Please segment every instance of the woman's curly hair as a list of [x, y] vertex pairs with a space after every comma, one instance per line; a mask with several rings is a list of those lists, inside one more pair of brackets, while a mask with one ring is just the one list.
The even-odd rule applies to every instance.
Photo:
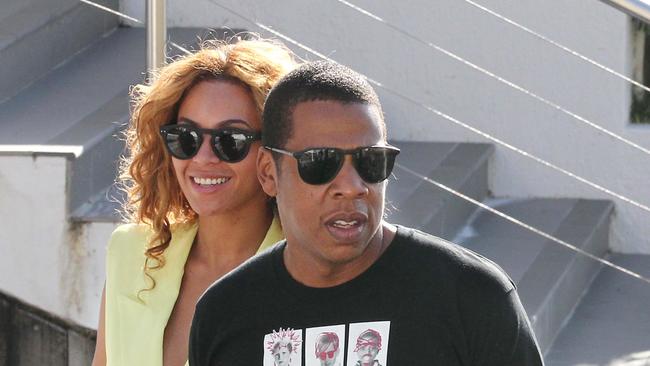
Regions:
[[122, 209], [127, 222], [148, 224], [152, 228], [153, 234], [145, 249], [144, 273], [152, 282], [150, 289], [155, 288], [155, 281], [148, 271], [161, 268], [165, 263], [163, 254], [172, 239], [171, 226], [175, 224], [187, 224], [195, 222], [197, 216], [182, 193], [174, 172], [170, 155], [166, 151], [159, 130], [161, 126], [176, 120], [180, 104], [191, 88], [205, 80], [222, 80], [242, 85], [250, 91], [258, 111], [261, 115], [265, 98], [272, 86], [283, 76], [295, 66], [294, 56], [287, 47], [276, 41], [256, 38], [244, 40], [238, 38], [235, 42], [213, 41], [203, 41], [198, 51], [181, 57], [158, 70], [150, 82], [134, 86], [131, 90], [132, 112], [129, 125], [125, 131], [127, 151], [120, 161], [119, 180], [128, 197]]

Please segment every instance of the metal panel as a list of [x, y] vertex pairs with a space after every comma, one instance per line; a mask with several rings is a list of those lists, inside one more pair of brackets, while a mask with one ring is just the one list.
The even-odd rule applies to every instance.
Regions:
[[601, 0], [601, 1], [622, 11], [630, 15], [647, 23], [650, 23], [650, 2], [643, 0]]

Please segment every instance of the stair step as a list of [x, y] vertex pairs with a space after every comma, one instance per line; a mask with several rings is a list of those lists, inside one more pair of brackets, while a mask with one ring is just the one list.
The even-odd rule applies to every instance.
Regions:
[[[395, 181], [388, 184], [387, 199], [394, 207], [388, 214], [388, 221], [416, 228], [447, 239], [452, 238], [463, 225], [474, 210], [475, 206], [433, 185], [414, 176], [398, 166], [394, 169]], [[435, 143], [399, 142], [395, 141], [395, 145], [401, 148], [404, 153], [399, 156], [398, 163], [466, 195], [478, 200], [484, 199], [488, 193], [487, 171], [488, 161], [494, 149], [490, 144], [465, 143]]]
[[70, 219], [76, 222], [83, 223], [105, 222], [106, 223], [119, 223], [123, 221], [122, 212], [123, 203], [126, 201], [126, 193], [120, 189], [119, 185], [114, 183], [90, 197], [73, 211], [70, 216]]
[[[15, 97], [4, 103], [0, 109], [0, 144], [12, 145], [25, 144], [35, 145], [50, 144], [56, 139], [62, 140], [61, 132], [72, 128], [86, 117], [94, 113], [113, 100], [118, 93], [125, 90], [129, 85], [142, 79], [144, 67], [144, 31], [139, 29], [120, 28], [44, 78], [35, 83]], [[128, 104], [124, 104], [124, 111], [128, 114]]]
[[[7, 1], [0, 4], [0, 24], [6, 20], [13, 19], [26, 9], [32, 6], [39, 1], [43, 0], [24, 0], [22, 1]], [[15, 38], [15, 34], [18, 31], [14, 30], [10, 32], [3, 31], [2, 36], [0, 40], [0, 48], [11, 39]], [[0, 27], [5, 28], [0, 25]]]
[[[548, 350], [557, 334], [600, 268], [599, 263], [487, 211], [479, 208], [459, 236], [455, 238], [456, 242], [493, 260], [506, 270], [518, 286], [522, 302], [527, 311], [542, 351]], [[609, 222], [613, 207], [612, 202], [601, 200], [565, 199], [489, 199], [486, 204], [546, 233], [599, 257], [604, 256], [608, 248]]]
[[[457, 143], [406, 142], [400, 141], [391, 141], [391, 144], [399, 147], [401, 151], [395, 163], [406, 165], [411, 169], [418, 172], [429, 172], [435, 167], [453, 150]], [[387, 207], [391, 210], [402, 205], [406, 200], [415, 190], [420, 183], [421, 179], [396, 167], [387, 187], [386, 197]]]
[[82, 154], [71, 160], [69, 179], [70, 191], [68, 195], [68, 205], [72, 210], [76, 210], [91, 200], [93, 196], [111, 186], [115, 180], [119, 161], [119, 157], [124, 149], [124, 144], [120, 135], [128, 120], [128, 90], [121, 90], [117, 95], [98, 110], [62, 132], [46, 143], [56, 145], [74, 145], [82, 147]]
[[[28, 0], [3, 2], [0, 7], [0, 62], [3, 66], [0, 70], [0, 103], [14, 96], [31, 83], [41, 78], [54, 68], [97, 40], [100, 36], [108, 33], [118, 26], [118, 17], [75, 0]], [[99, 0], [98, 3], [116, 9], [120, 3], [116, 0]]]
[[[600, 365], [650, 365], [650, 344], [648, 337], [650, 330], [650, 285], [611, 268], [605, 266], [595, 279], [572, 316], [556, 339], [545, 358], [547, 366]], [[614, 254], [609, 260], [615, 264], [629, 269], [646, 277], [650, 277], [650, 255]]]

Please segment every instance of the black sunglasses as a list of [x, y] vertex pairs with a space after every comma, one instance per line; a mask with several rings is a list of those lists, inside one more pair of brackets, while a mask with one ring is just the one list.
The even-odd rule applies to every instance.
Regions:
[[172, 124], [161, 127], [160, 133], [168, 150], [174, 158], [185, 160], [190, 159], [197, 154], [203, 142], [203, 135], [207, 134], [211, 136], [211, 146], [214, 153], [220, 160], [230, 163], [235, 163], [244, 159], [247, 155], [253, 141], [259, 140], [261, 136], [259, 132], [253, 132], [235, 128], [205, 129], [188, 124]]
[[389, 177], [392, 171], [395, 159], [401, 150], [392, 146], [377, 146], [361, 147], [347, 150], [336, 148], [312, 148], [297, 152], [292, 152], [273, 147], [265, 146], [268, 150], [286, 155], [292, 156], [297, 160], [299, 175], [305, 183], [316, 185], [328, 183], [334, 179], [343, 165], [346, 155], [352, 155], [353, 164], [360, 177], [367, 183], [380, 183]]

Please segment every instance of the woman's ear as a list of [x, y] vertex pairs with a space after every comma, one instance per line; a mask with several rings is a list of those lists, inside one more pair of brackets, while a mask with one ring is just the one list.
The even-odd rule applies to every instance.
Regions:
[[268, 196], [273, 197], [277, 196], [277, 184], [278, 180], [277, 173], [277, 169], [271, 152], [263, 147], [260, 147], [257, 156], [257, 173], [258, 179], [264, 191]]

